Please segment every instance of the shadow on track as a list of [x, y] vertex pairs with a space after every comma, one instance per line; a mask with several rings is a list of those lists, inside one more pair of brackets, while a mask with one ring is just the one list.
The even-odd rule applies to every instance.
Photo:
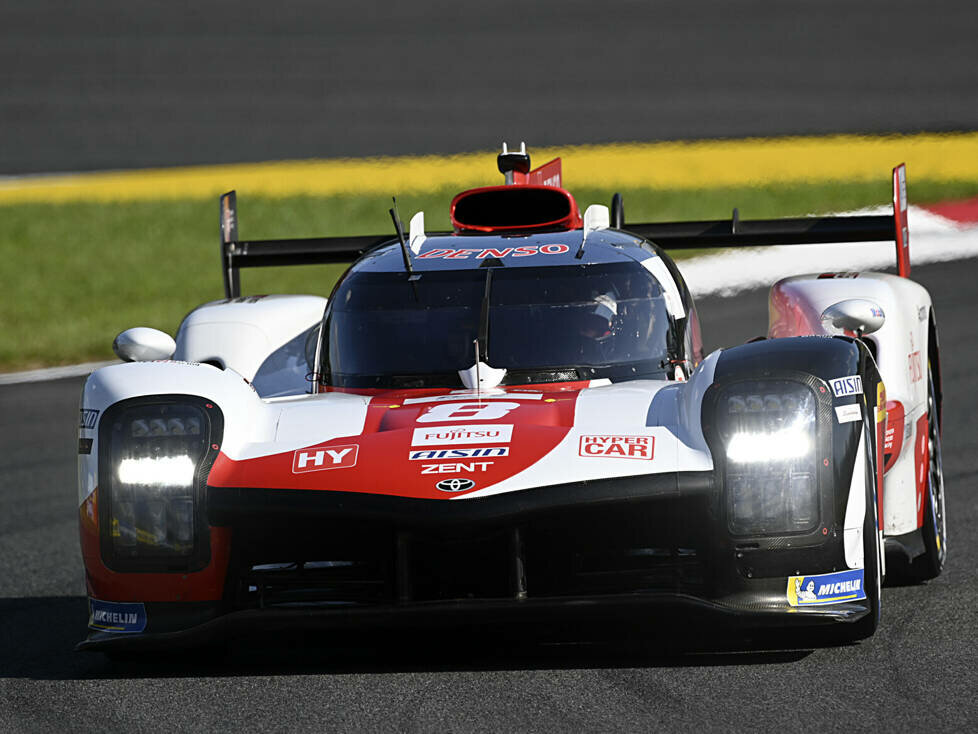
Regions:
[[87, 600], [80, 596], [0, 598], [0, 678], [51, 680], [84, 679], [230, 677], [252, 675], [278, 675], [425, 672], [494, 671], [508, 670], [658, 668], [740, 665], [766, 665], [798, 662], [812, 653], [814, 645], [794, 649], [771, 644], [771, 639], [716, 637], [699, 631], [666, 629], [657, 638], [638, 639], [624, 635], [619, 640], [588, 642], [553, 641], [555, 635], [538, 636], [526, 630], [515, 633], [489, 630], [483, 627], [412, 634], [379, 633], [333, 636], [325, 634], [279, 634], [272, 637], [236, 639], [221, 647], [161, 654], [107, 657], [101, 654], [75, 652], [74, 645], [86, 635]]

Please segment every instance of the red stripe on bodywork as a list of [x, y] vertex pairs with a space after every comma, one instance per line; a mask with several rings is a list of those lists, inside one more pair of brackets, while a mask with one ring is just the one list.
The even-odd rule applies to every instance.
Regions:
[[231, 528], [210, 527], [210, 542], [211, 556], [208, 565], [198, 572], [186, 573], [122, 573], [113, 571], [105, 566], [101, 556], [97, 522], [92, 520], [98, 517], [97, 512], [89, 514], [90, 509], [95, 507], [97, 500], [94, 494], [80, 507], [80, 534], [82, 554], [86, 571], [87, 590], [89, 596], [108, 601], [133, 602], [216, 601], [222, 598], [230, 551]]
[[915, 482], [916, 486], [917, 528], [922, 527], [924, 519], [924, 506], [929, 475], [928, 415], [924, 414], [917, 420], [915, 439]]
[[[207, 480], [210, 486], [368, 493], [430, 499], [449, 499], [496, 484], [534, 465], [560, 443], [572, 427], [579, 389], [544, 390], [538, 400], [520, 399], [520, 390], [482, 402], [469, 394], [443, 401], [404, 404], [406, 398], [431, 396], [431, 390], [393, 393], [371, 399], [362, 433], [265, 456], [236, 461], [221, 452]], [[509, 441], [490, 440], [446, 441], [413, 444], [416, 429], [425, 429], [446, 435], [469, 424], [512, 431]], [[506, 447], [509, 455], [411, 460], [412, 451]], [[356, 446], [356, 463], [347, 466], [326, 464], [329, 449], [339, 452]], [[471, 479], [475, 485], [465, 491], [449, 492], [438, 490], [436, 483], [451, 478]], [[302, 473], [294, 472], [298, 453], [321, 452], [322, 470], [307, 471], [312, 465], [308, 454], [302, 460]], [[498, 416], [494, 406], [514, 402], [517, 406]], [[454, 413], [459, 416], [445, 420], [440, 419]], [[479, 405], [486, 407], [481, 415]]]
[[884, 459], [884, 473], [888, 472], [896, 462], [900, 455], [903, 447], [903, 440], [905, 417], [904, 406], [898, 401], [886, 401], [886, 424], [883, 455]]

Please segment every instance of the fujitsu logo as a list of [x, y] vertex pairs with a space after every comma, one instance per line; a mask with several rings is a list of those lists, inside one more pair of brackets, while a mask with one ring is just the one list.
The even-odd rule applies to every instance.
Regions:
[[414, 430], [412, 446], [433, 445], [503, 443], [508, 443], [512, 437], [513, 425], [480, 424], [479, 425], [445, 426], [426, 428], [418, 428]]
[[352, 467], [356, 465], [358, 450], [358, 445], [352, 445], [315, 447], [294, 451], [292, 473], [300, 473]]

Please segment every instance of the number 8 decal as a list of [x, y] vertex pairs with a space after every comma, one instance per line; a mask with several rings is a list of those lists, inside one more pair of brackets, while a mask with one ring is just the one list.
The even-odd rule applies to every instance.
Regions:
[[493, 402], [480, 403], [453, 403], [436, 405], [418, 417], [417, 422], [421, 423], [453, 421], [489, 421], [498, 419], [503, 417], [513, 410], [519, 407], [519, 403], [513, 402]]

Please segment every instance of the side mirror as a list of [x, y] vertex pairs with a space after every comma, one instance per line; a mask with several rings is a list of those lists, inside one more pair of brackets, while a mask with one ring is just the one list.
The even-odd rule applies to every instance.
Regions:
[[821, 322], [823, 327], [829, 333], [835, 333], [861, 336], [875, 332], [881, 328], [885, 319], [884, 311], [875, 302], [865, 299], [848, 299], [836, 303], [825, 309], [821, 315]]
[[121, 332], [113, 342], [113, 350], [118, 357], [126, 362], [164, 360], [170, 359], [176, 350], [176, 343], [170, 335], [156, 329], [145, 327], [134, 327]]

